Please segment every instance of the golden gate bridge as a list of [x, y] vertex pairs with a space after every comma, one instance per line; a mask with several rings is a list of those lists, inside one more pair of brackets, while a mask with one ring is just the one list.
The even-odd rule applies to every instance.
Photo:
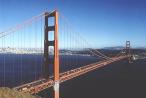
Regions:
[[[126, 41], [126, 47], [113, 56], [111, 57], [105, 55], [98, 50], [91, 47], [88, 42], [78, 33], [71, 30], [70, 26], [66, 20], [64, 16], [63, 16], [56, 10], [52, 12], [46, 12], [39, 15], [35, 16], [21, 24], [14, 27], [4, 32], [0, 33], [1, 56], [1, 65], [4, 72], [0, 72], [4, 75], [1, 78], [1, 86], [9, 87], [7, 78], [14, 79], [13, 83], [16, 82], [16, 77], [14, 76], [16, 73], [19, 74], [19, 79], [21, 83], [11, 86], [14, 89], [25, 93], [36, 94], [48, 88], [54, 88], [54, 95], [51, 97], [59, 98], [59, 86], [61, 83], [87, 73], [89, 72], [117, 61], [124, 60], [128, 59], [130, 63], [132, 55], [130, 48], [130, 41]], [[90, 56], [98, 59], [93, 62], [89, 62], [85, 64], [79, 64], [78, 56]], [[71, 65], [67, 59], [63, 61], [61, 59], [61, 55], [68, 56], [73, 56], [72, 61], [76, 63], [75, 65]], [[29, 55], [34, 59], [30, 62], [34, 67], [27, 66], [26, 60], [24, 56]], [[73, 66], [80, 66], [74, 68], [63, 71], [61, 69], [62, 62], [66, 62], [62, 65]], [[30, 81], [24, 80], [23, 77], [27, 78], [29, 74], [28, 69], [30, 69], [33, 73], [34, 79]], [[38, 63], [37, 55], [41, 55], [41, 63]], [[14, 58], [17, 56], [15, 55], [19, 55], [16, 61]], [[28, 75], [23, 75], [24, 72]], [[6, 60], [12, 61], [10, 62]], [[10, 65], [9, 67], [6, 65]], [[33, 54], [34, 56], [30, 55]], [[11, 84], [9, 80], [10, 85]]]

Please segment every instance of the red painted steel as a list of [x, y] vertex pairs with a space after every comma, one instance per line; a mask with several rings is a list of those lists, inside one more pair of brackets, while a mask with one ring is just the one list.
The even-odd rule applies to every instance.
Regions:
[[54, 19], [55, 17], [55, 25], [54, 38], [54, 82], [55, 80], [54, 87], [54, 98], [59, 98], [59, 55], [58, 42], [58, 12], [56, 11], [54, 12], [55, 16]]
[[[53, 61], [53, 65], [54, 79], [52, 80], [56, 81], [54, 83], [54, 98], [59, 98], [59, 56], [58, 41], [58, 11], [54, 10], [56, 11], [50, 12], [52, 13], [47, 13], [46, 11], [45, 16], [45, 23], [44, 38], [44, 78], [47, 79], [49, 78], [49, 69], [48, 71], [49, 67], [48, 67], [50, 63], [51, 66], [51, 62], [49, 60], [49, 53], [48, 49], [50, 49], [47, 47], [52, 46], [54, 47], [54, 57], [52, 61]], [[54, 33], [54, 40], [52, 41], [48, 39], [48, 33], [51, 31], [55, 32]], [[53, 17], [54, 19], [54, 25], [52, 26], [48, 26], [48, 22], [50, 17]], [[34, 91], [37, 92], [38, 92], [40, 88], [37, 86]]]

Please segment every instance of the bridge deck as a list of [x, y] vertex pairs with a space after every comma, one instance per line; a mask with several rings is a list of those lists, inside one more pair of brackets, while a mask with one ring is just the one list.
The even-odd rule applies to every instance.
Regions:
[[[84, 74], [91, 71], [104, 66], [117, 61], [127, 58], [129, 56], [122, 56], [118, 57], [113, 57], [113, 58], [109, 60], [105, 60], [98, 62], [94, 63], [81, 67], [71, 70], [61, 73], [60, 74], [60, 83], [64, 82], [71, 79]], [[48, 88], [53, 86], [54, 85], [53, 76], [51, 77], [47, 80], [48, 79], [42, 79], [29, 83], [13, 88], [15, 89], [22, 92], [29, 93], [33, 94], [38, 93]]]

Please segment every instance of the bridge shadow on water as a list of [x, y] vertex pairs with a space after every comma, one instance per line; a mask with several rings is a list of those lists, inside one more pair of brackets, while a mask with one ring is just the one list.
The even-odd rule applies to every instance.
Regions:
[[[109, 65], [102, 68], [100, 68], [96, 70], [83, 75], [68, 81], [61, 84], [60, 89], [60, 98], [146, 98], [146, 92], [145, 94], [146, 88], [146, 60], [137, 60], [136, 62], [132, 63], [129, 64], [128, 61], [115, 62], [115, 63]], [[52, 95], [52, 89], [48, 89], [40, 93], [39, 95], [44, 95], [41, 97], [46, 98], [53, 98]]]

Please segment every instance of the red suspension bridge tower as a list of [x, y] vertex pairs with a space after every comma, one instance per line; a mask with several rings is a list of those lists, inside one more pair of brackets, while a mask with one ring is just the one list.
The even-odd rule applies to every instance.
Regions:
[[[58, 11], [54, 10], [56, 11], [54, 11], [50, 13], [46, 12], [45, 15], [45, 26], [44, 30], [45, 28], [44, 33], [45, 33], [44, 36], [44, 78], [48, 79], [49, 77], [49, 65], [52, 64], [53, 64], [54, 80], [54, 98], [59, 98], [59, 57], [58, 42]], [[53, 62], [49, 60], [49, 47], [52, 46], [54, 47], [54, 53]], [[48, 37], [48, 33], [51, 31], [55, 32], [54, 33], [54, 40], [49, 40]], [[54, 24], [53, 26], [49, 26], [48, 22], [51, 17], [54, 18]]]
[[131, 54], [131, 48], [130, 41], [126, 41], [126, 54], [129, 58], [128, 57], [129, 63], [133, 62], [131, 60], [132, 55]]

